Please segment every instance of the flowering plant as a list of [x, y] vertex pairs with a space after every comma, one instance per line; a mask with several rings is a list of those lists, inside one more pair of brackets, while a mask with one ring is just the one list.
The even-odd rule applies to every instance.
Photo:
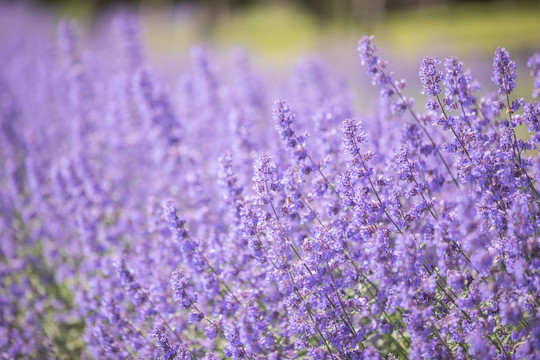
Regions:
[[[1, 170], [0, 221], [3, 236], [0, 246], [0, 353], [3, 358], [232, 359], [537, 359], [540, 352], [540, 245], [539, 158], [535, 155], [540, 139], [540, 102], [514, 98], [516, 64], [504, 48], [495, 50], [492, 91], [481, 97], [479, 84], [459, 59], [423, 58], [420, 67], [420, 83], [428, 98], [424, 112], [405, 93], [406, 81], [395, 80], [387, 62], [379, 58], [372, 37], [363, 37], [358, 45], [359, 56], [374, 84], [381, 87], [381, 97], [371, 114], [356, 115], [346, 84], [320, 60], [302, 61], [292, 75], [288, 99], [275, 101], [271, 111], [266, 90], [243, 52], [233, 53], [230, 72], [219, 71], [214, 57], [199, 47], [191, 52], [191, 65], [173, 90], [165, 86], [144, 55], [137, 18], [121, 15], [97, 46], [83, 47], [74, 23], [63, 21], [58, 27], [57, 46], [49, 46], [38, 22], [31, 38], [0, 42], [0, 148]], [[529, 58], [537, 98], [540, 87], [540, 55]], [[530, 139], [519, 138], [517, 129], [528, 129]]]

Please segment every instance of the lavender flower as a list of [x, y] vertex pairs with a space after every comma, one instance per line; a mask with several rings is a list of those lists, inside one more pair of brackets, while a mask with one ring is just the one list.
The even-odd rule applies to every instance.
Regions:
[[444, 104], [451, 109], [457, 108], [459, 106], [463, 106], [467, 108], [474, 104], [475, 100], [472, 92], [479, 90], [479, 86], [474, 81], [470, 73], [463, 70], [463, 63], [459, 61], [459, 59], [455, 57], [450, 58], [445, 60], [445, 66], [446, 72], [444, 76], [445, 91]]
[[419, 73], [423, 89], [422, 94], [426, 93], [433, 96], [438, 95], [441, 91], [440, 87], [440, 83], [443, 78], [443, 73], [439, 71], [435, 68], [440, 62], [438, 58], [425, 57], [420, 64], [420, 71]]
[[[320, 60], [301, 61], [287, 84], [261, 82], [243, 54], [233, 59], [232, 69], [199, 47], [185, 60], [165, 69], [143, 54], [139, 24], [127, 13], [115, 18], [120, 28], [76, 33], [68, 21], [58, 26], [58, 49], [48, 47], [52, 19], [1, 5], [0, 23], [15, 35], [0, 39], [0, 186], [0, 358], [278, 359], [382, 359], [432, 358], [457, 359], [533, 359], [539, 352], [540, 319], [538, 314], [540, 205], [540, 162], [533, 152], [540, 144], [540, 108], [538, 102], [508, 98], [515, 87], [515, 65], [503, 48], [496, 51], [494, 78], [500, 94], [481, 94], [479, 85], [456, 57], [447, 58], [440, 72], [438, 57], [425, 57], [421, 63], [420, 76], [429, 107], [424, 113], [413, 110], [411, 99], [404, 96], [405, 81], [394, 81], [386, 62], [379, 58], [372, 37], [362, 37], [358, 47], [360, 58], [383, 95], [356, 114], [350, 101], [355, 97], [341, 76]], [[156, 74], [180, 80], [177, 88], [168, 89]], [[276, 101], [272, 110], [263, 94], [278, 98], [286, 94], [288, 101]], [[538, 78], [537, 54], [528, 61], [534, 77]], [[531, 138], [518, 137], [517, 127], [527, 128]], [[273, 126], [280, 138], [267, 136]]]
[[359, 145], [363, 143], [367, 142], [367, 135], [364, 131], [362, 127], [361, 123], [357, 123], [352, 119], [346, 119], [343, 125], [342, 131], [344, 135], [343, 144], [346, 150], [346, 152], [354, 156], [360, 153], [360, 149]]
[[174, 360], [177, 356], [177, 351], [171, 346], [167, 337], [165, 334], [165, 330], [164, 327], [159, 325], [154, 330], [152, 335], [155, 339], [160, 350], [161, 350], [162, 354], [161, 358], [164, 360]]
[[172, 273], [170, 282], [173, 293], [173, 299], [178, 302], [181, 307], [186, 308], [190, 307], [190, 306], [195, 300], [190, 296], [186, 290], [187, 280], [185, 273], [181, 269], [177, 269]]
[[497, 48], [495, 55], [493, 59], [493, 68], [494, 68], [492, 80], [499, 88], [498, 93], [502, 95], [507, 95], [511, 93], [516, 86], [515, 80], [516, 78], [515, 72], [516, 66], [514, 61], [510, 60], [509, 53], [503, 48]]
[[165, 220], [169, 225], [169, 228], [173, 236], [174, 240], [179, 246], [180, 250], [184, 253], [190, 253], [195, 249], [196, 245], [191, 239], [185, 227], [185, 221], [179, 219], [176, 213], [176, 209], [175, 204], [172, 200], [169, 200], [163, 204]]
[[378, 84], [382, 85], [385, 90], [384, 94], [387, 98], [394, 94], [388, 85], [391, 85], [391, 76], [385, 73], [385, 70], [387, 66], [387, 62], [380, 60], [378, 56], [376, 55], [377, 49], [373, 41], [374, 37], [363, 35], [359, 43], [357, 50], [358, 50], [362, 66], [363, 65], [368, 65], [368, 74], [372, 79], [374, 85]]
[[121, 259], [115, 261], [114, 266], [121, 281], [121, 282], [132, 301], [135, 306], [138, 306], [144, 303], [148, 300], [148, 296], [140, 284], [136, 279], [132, 271], [128, 269], [125, 261], [122, 257]]
[[540, 95], [540, 53], [536, 53], [528, 59], [527, 65], [531, 70], [530, 72], [534, 79], [534, 86], [532, 95], [534, 99]]
[[258, 200], [260, 204], [267, 204], [272, 202], [273, 198], [272, 193], [281, 189], [282, 185], [280, 182], [275, 180], [275, 175], [277, 168], [275, 164], [269, 156], [265, 153], [262, 153], [257, 159], [254, 165], [254, 174], [253, 179], [254, 183], [253, 188], [257, 195]]

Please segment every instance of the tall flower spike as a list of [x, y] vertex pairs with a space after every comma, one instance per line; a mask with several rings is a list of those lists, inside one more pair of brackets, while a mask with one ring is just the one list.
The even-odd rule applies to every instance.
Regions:
[[527, 127], [527, 131], [532, 134], [528, 142], [534, 149], [537, 149], [540, 143], [540, 102], [536, 102], [527, 103], [524, 107], [523, 119]]
[[68, 93], [69, 105], [71, 108], [72, 126], [74, 145], [78, 147], [82, 138], [89, 132], [90, 123], [89, 116], [92, 93], [89, 80], [86, 72], [85, 65], [82, 59], [78, 42], [76, 22], [64, 20], [57, 26], [58, 45], [65, 63], [66, 74], [68, 79]]
[[[391, 77], [383, 72], [387, 65], [387, 61], [381, 61], [376, 54], [377, 49], [373, 41], [374, 36], [368, 36], [364, 35], [359, 42], [357, 50], [358, 50], [362, 66], [367, 64], [368, 68], [368, 74], [372, 79], [373, 85], [379, 84], [382, 85], [386, 85], [391, 84]], [[390, 97], [393, 93], [393, 92], [386, 94]]]
[[515, 62], [510, 60], [508, 51], [505, 50], [505, 48], [497, 48], [493, 62], [493, 68], [494, 68], [492, 80], [495, 84], [499, 86], [498, 93], [502, 95], [509, 95], [516, 86], [515, 80], [516, 78], [515, 72], [516, 66]]
[[420, 70], [419, 74], [423, 88], [422, 93], [435, 96], [441, 92], [440, 85], [443, 76], [442, 72], [437, 70], [436, 67], [440, 62], [439, 58], [424, 57], [420, 64]]
[[262, 153], [256, 160], [254, 164], [254, 174], [253, 179], [254, 183], [253, 189], [255, 190], [258, 200], [261, 205], [271, 203], [273, 199], [271, 192], [279, 190], [283, 186], [278, 182], [273, 181], [274, 175], [277, 169], [276, 165], [270, 157], [266, 153]]
[[169, 228], [173, 236], [174, 241], [179, 245], [180, 251], [187, 254], [192, 251], [196, 248], [196, 244], [189, 238], [189, 235], [185, 227], [185, 221], [179, 219], [176, 213], [176, 207], [174, 201], [169, 200], [164, 203], [163, 207], [164, 211], [164, 217], [169, 226]]
[[531, 69], [530, 73], [534, 78], [534, 83], [533, 92], [532, 94], [533, 98], [540, 96], [540, 53], [536, 53], [528, 59], [527, 66]]
[[186, 291], [187, 279], [185, 273], [181, 269], [177, 269], [172, 273], [170, 282], [173, 293], [173, 299], [178, 302], [180, 306], [184, 308], [188, 308], [194, 301], [193, 297], [189, 296]]
[[348, 119], [344, 121], [342, 131], [344, 135], [343, 144], [346, 150], [349, 154], [354, 156], [358, 154], [360, 150], [359, 145], [367, 141], [367, 135], [364, 131], [361, 123], [357, 123], [352, 119]]
[[155, 126], [159, 128], [163, 137], [167, 139], [171, 144], [175, 144], [180, 141], [182, 128], [173, 110], [169, 96], [164, 90], [160, 88], [156, 81], [155, 77], [151, 70], [144, 67], [135, 72], [133, 79], [133, 90], [139, 110], [147, 126], [151, 127]]
[[176, 349], [171, 346], [167, 337], [165, 334], [165, 330], [163, 326], [159, 325], [154, 329], [152, 336], [156, 341], [158, 346], [162, 353], [162, 360], [172, 360], [176, 358], [177, 354]]
[[444, 77], [445, 93], [444, 104], [450, 108], [455, 108], [459, 105], [455, 101], [459, 101], [463, 107], [472, 105], [475, 101], [472, 92], [478, 90], [479, 86], [474, 81], [469, 71], [463, 71], [463, 63], [456, 57], [451, 57], [446, 59], [444, 64], [446, 71]]
[[279, 134], [282, 140], [286, 141], [293, 136], [293, 131], [292, 133], [291, 126], [295, 120], [295, 116], [288, 104], [284, 101], [280, 100], [275, 102], [273, 109], [273, 118], [275, 123], [275, 127]]
[[125, 13], [121, 13], [115, 19], [115, 26], [120, 41], [120, 45], [124, 59], [130, 70], [133, 70], [141, 67], [145, 63], [144, 55], [144, 51], [141, 38], [140, 22], [138, 16]]
[[232, 208], [235, 216], [233, 221], [237, 223], [240, 219], [240, 209], [243, 202], [242, 191], [243, 191], [242, 187], [239, 183], [237, 176], [233, 167], [233, 161], [230, 150], [218, 159], [220, 166], [218, 174], [219, 183], [221, 184], [224, 190], [224, 198]]
[[[274, 103], [273, 114], [273, 118], [275, 123], [275, 127], [284, 143], [287, 148], [291, 150], [293, 159], [298, 163], [301, 163], [307, 160], [308, 156], [306, 148], [306, 142], [308, 135], [307, 133], [303, 135], [296, 135], [290, 126], [295, 122], [295, 115], [285, 101], [278, 101]], [[316, 164], [313, 163], [309, 164], [304, 164], [303, 171], [307, 174], [318, 168]]]
[[113, 265], [116, 270], [121, 281], [124, 286], [126, 291], [131, 297], [132, 303], [136, 306], [140, 305], [146, 302], [148, 298], [146, 293], [136, 279], [132, 271], [127, 268], [125, 260], [122, 258], [116, 261], [115, 261]]
[[404, 96], [399, 92], [406, 87], [406, 82], [403, 80], [392, 82], [392, 72], [386, 70], [387, 62], [380, 60], [376, 54], [377, 49], [373, 42], [374, 36], [363, 36], [360, 41], [357, 49], [359, 53], [360, 60], [362, 65], [367, 65], [368, 69], [367, 73], [372, 79], [372, 85], [381, 85], [381, 95], [386, 98], [390, 98], [397, 94], [399, 95], [398, 98], [391, 102], [391, 109], [393, 113], [402, 114], [408, 109], [410, 110], [413, 105], [413, 99]]

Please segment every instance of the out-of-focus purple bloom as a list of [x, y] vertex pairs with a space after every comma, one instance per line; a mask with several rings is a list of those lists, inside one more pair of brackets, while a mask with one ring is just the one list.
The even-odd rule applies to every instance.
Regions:
[[291, 127], [295, 120], [295, 116], [288, 104], [283, 101], [277, 101], [274, 105], [273, 111], [273, 115], [275, 126], [282, 140], [287, 141], [293, 136], [293, 132]]
[[136, 307], [146, 302], [148, 299], [147, 293], [144, 290], [140, 284], [136, 279], [132, 271], [128, 269], [125, 261], [122, 257], [114, 262], [114, 266], [121, 281], [126, 291], [131, 298], [131, 300]]
[[528, 59], [527, 65], [531, 70], [530, 72], [534, 79], [534, 86], [532, 95], [534, 99], [540, 95], [540, 53], [536, 53]]
[[196, 245], [191, 239], [188, 232], [185, 227], [185, 221], [179, 219], [176, 213], [176, 207], [174, 201], [169, 200], [163, 204], [165, 221], [168, 223], [171, 232], [173, 236], [174, 240], [179, 246], [180, 250], [185, 253], [190, 253], [195, 249]]
[[[386, 85], [391, 85], [392, 80], [390, 75], [385, 73], [385, 70], [387, 66], [387, 62], [380, 60], [377, 54], [377, 49], [373, 41], [374, 36], [369, 36], [363, 35], [360, 41], [357, 48], [362, 65], [367, 65], [368, 69], [368, 74], [372, 79], [374, 85], [377, 84], [383, 85], [386, 89]], [[389, 97], [393, 94], [393, 90], [387, 89], [386, 96]]]
[[190, 307], [194, 301], [193, 297], [189, 295], [186, 288], [187, 284], [187, 279], [185, 273], [181, 269], [177, 269], [172, 273], [170, 282], [173, 293], [173, 299], [178, 302], [181, 307], [186, 308]]

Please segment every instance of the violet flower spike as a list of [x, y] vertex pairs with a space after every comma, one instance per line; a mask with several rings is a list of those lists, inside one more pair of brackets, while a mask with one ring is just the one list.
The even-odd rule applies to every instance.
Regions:
[[502, 95], [507, 95], [511, 93], [516, 86], [515, 79], [516, 79], [515, 68], [516, 70], [516, 65], [514, 61], [510, 60], [509, 53], [503, 48], [497, 48], [495, 55], [493, 59], [493, 68], [494, 68], [492, 80], [498, 87], [498, 93]]
[[533, 76], [534, 80], [534, 84], [532, 96], [533, 98], [537, 98], [540, 94], [540, 53], [536, 53], [528, 59], [527, 66], [531, 69], [530, 72], [531, 76]]
[[438, 95], [441, 91], [440, 87], [440, 83], [443, 78], [442, 72], [437, 70], [436, 66], [441, 63], [437, 57], [433, 58], [429, 57], [424, 57], [420, 64], [420, 71], [419, 73], [423, 89], [422, 93], [434, 96]]

